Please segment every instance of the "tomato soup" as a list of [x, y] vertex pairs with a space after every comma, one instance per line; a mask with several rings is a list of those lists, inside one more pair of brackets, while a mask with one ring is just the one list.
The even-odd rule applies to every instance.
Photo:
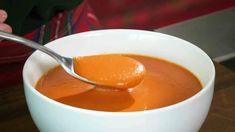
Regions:
[[145, 69], [143, 65], [138, 61], [130, 57], [128, 57], [118, 54], [106, 54], [102, 55], [96, 55], [80, 57], [76, 57], [74, 60], [74, 69], [77, 74], [89, 80], [94, 82], [98, 85], [100, 85], [112, 88], [123, 89], [127, 89], [136, 85], [140, 83], [143, 79], [145, 73]]
[[150, 57], [146, 56], [136, 55], [124, 55], [126, 56], [135, 59], [143, 64], [145, 68], [145, 72], [143, 80], [137, 85], [128, 89], [122, 90], [116, 90], [104, 88], [100, 86], [96, 86], [89, 84], [83, 82], [74, 78], [66, 73], [60, 66], [57, 66], [53, 69], [48, 72], [40, 78], [36, 85], [36, 89], [44, 95], [56, 101], [69, 105], [76, 107], [93, 110], [102, 111], [118, 112], [125, 111], [131, 112], [132, 111], [140, 111], [160, 108], [163, 107], [175, 104], [191, 97], [201, 90], [202, 86], [199, 80], [191, 72], [184, 68], [176, 64], [157, 58]]

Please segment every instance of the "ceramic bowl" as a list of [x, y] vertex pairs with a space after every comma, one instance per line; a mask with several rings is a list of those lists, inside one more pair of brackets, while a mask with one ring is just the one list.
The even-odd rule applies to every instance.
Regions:
[[35, 84], [43, 74], [52, 68], [57, 64], [54, 59], [39, 51], [35, 51], [27, 60], [24, 66], [23, 73], [24, 89], [28, 107], [34, 122], [40, 131], [51, 132], [136, 132], [195, 132], [199, 130], [203, 123], [208, 113], [212, 99], [214, 86], [215, 74], [215, 69], [213, 63], [206, 53], [191, 43], [175, 37], [155, 32], [136, 30], [111, 29], [109, 30], [99, 30], [80, 33], [64, 37], [46, 44], [46, 46], [52, 49], [62, 55], [71, 57], [105, 53], [125, 53], [138, 54], [163, 58], [178, 64], [186, 68], [196, 75], [203, 85], [203, 89], [195, 95], [186, 100], [176, 104], [157, 109], [135, 112], [105, 112], [90, 110], [69, 106], [55, 101], [43, 95], [35, 89]]

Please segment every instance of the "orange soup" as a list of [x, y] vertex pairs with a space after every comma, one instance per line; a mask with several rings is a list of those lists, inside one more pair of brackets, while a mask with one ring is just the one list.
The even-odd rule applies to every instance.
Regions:
[[146, 56], [136, 55], [124, 55], [135, 59], [140, 62], [144, 65], [146, 71], [144, 75], [144, 79], [137, 85], [131, 88], [123, 90], [116, 90], [104, 88], [100, 86], [96, 86], [89, 84], [83, 82], [74, 78], [66, 73], [60, 66], [58, 66], [48, 72], [40, 78], [36, 85], [36, 89], [44, 95], [52, 99], [62, 103], [76, 107], [93, 110], [104, 111], [116, 112], [123, 111], [140, 111], [159, 108], [175, 104], [189, 98], [194, 95], [202, 89], [202, 86], [200, 82], [191, 72], [180, 66], [176, 64], [157, 58], [150, 57]]
[[74, 71], [79, 75], [86, 78], [87, 79], [92, 81], [99, 85], [106, 86], [111, 88], [122, 89], [127, 89], [136, 85], [140, 83], [143, 79], [145, 73], [145, 69], [143, 65], [138, 61], [130, 57], [128, 57], [118, 54], [105, 54], [103, 55], [96, 55], [80, 57], [76, 57], [74, 60]]

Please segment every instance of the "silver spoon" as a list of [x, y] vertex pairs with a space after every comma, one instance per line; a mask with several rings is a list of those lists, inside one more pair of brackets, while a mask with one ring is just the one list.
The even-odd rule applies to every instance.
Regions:
[[28, 39], [22, 38], [24, 37], [19, 37], [19, 36], [4, 32], [0, 31], [0, 38], [2, 38], [8, 40], [17, 42], [32, 48], [35, 49], [39, 50], [45, 53], [55, 59], [63, 68], [67, 73], [76, 78], [80, 80], [90, 84], [97, 85], [97, 83], [87, 79], [75, 73], [74, 70], [73, 64], [74, 64], [73, 58], [70, 58], [62, 56], [58, 54], [50, 49], [35, 42]]

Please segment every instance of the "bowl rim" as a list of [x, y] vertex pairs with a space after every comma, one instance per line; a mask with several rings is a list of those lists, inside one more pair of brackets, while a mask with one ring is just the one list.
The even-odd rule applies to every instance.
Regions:
[[[153, 34], [162, 35], [169, 38], [173, 38], [183, 42], [184, 41], [185, 42], [194, 48], [196, 48], [201, 51], [202, 55], [206, 57], [208, 59], [210, 66], [212, 69], [212, 74], [210, 78], [199, 92], [192, 96], [178, 103], [163, 107], [159, 108], [141, 111], [120, 112], [116, 112], [102, 111], [86, 109], [72, 106], [61, 103], [49, 98], [41, 93], [35, 89], [35, 87], [31, 85], [29, 81], [25, 79], [26, 78], [26, 71], [27, 71], [26, 67], [31, 59], [32, 59], [33, 55], [38, 54], [36, 53], [41, 51], [36, 51], [31, 55], [28, 58], [25, 63], [23, 68], [23, 72], [24, 94], [27, 89], [28, 89], [34, 94], [41, 98], [49, 103], [51, 103], [60, 107], [74, 111], [92, 114], [112, 115], [113, 116], [117, 115], [117, 116], [129, 114], [128, 115], [142, 114], [146, 114], [154, 112], [159, 112], [176, 109], [177, 108], [189, 103], [202, 95], [206, 93], [206, 91], [210, 88], [214, 89], [215, 71], [215, 67], [212, 61], [208, 55], [201, 49], [190, 42], [174, 36], [166, 34], [153, 31], [140, 30], [134, 29], [103, 29], [101, 30], [88, 31], [86, 32], [78, 33], [66, 36], [53, 41], [52, 42], [61, 40], [62, 39], [77, 35], [83, 35], [95, 33], [100, 32], [117, 32], [115, 31], [124, 32], [130, 32], [149, 33]], [[50, 45], [51, 41], [45, 45], [46, 46]], [[27, 105], [29, 108], [28, 104]]]

